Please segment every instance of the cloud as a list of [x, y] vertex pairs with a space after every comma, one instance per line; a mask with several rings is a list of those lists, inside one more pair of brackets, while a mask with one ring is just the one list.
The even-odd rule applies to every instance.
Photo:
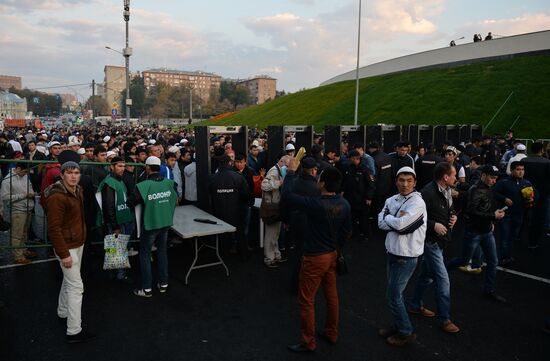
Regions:
[[536, 13], [534, 14], [525, 14], [518, 17], [505, 19], [488, 19], [466, 25], [458, 29], [459, 33], [463, 35], [468, 35], [476, 33], [484, 33], [491, 32], [498, 35], [507, 36], [532, 32], [537, 31], [546, 30], [550, 28], [550, 14], [542, 13]]
[[42, 10], [59, 10], [64, 9], [68, 7], [72, 7], [79, 4], [90, 3], [94, 0], [0, 0], [0, 8], [4, 8], [5, 11], [16, 12], [30, 12]]
[[[305, 87], [312, 87], [333, 76], [354, 68], [357, 48], [357, 0], [345, 3], [328, 12], [313, 16], [305, 16], [292, 12], [283, 12], [262, 16], [241, 18], [242, 25], [258, 39], [252, 44], [231, 37], [231, 32], [219, 33], [181, 21], [176, 14], [133, 7], [130, 28], [130, 45], [135, 52], [130, 61], [132, 71], [158, 67], [210, 71], [229, 78], [242, 78], [260, 74], [271, 75], [279, 80], [278, 88], [292, 91]], [[120, 16], [121, 2], [114, 3], [106, 0], [92, 0], [85, 2], [76, 0], [24, 1], [16, 8], [15, 1], [0, 0], [0, 48], [5, 55], [0, 63], [0, 72], [23, 76], [24, 86], [42, 86], [86, 82], [94, 78], [101, 83], [105, 64], [121, 65], [123, 60], [120, 55], [103, 48], [107, 45], [120, 50], [124, 45], [124, 24]], [[550, 28], [550, 16], [546, 14], [529, 14], [510, 19], [491, 19], [465, 25], [455, 30], [458, 36], [445, 34], [452, 31], [437, 22], [445, 8], [446, 0], [373, 0], [364, 2], [363, 23], [361, 58], [362, 65], [432, 48], [446, 45], [450, 39], [479, 32], [508, 35]], [[32, 3], [45, 10], [27, 17], [21, 15]], [[291, 0], [306, 4], [313, 0]], [[55, 12], [46, 10], [56, 7], [61, 10]], [[11, 11], [1, 11], [9, 6]], [[79, 7], [67, 9], [69, 5]]]

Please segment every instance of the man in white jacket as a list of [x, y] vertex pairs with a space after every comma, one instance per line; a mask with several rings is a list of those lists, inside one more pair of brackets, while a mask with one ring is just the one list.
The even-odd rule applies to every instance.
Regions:
[[[283, 156], [267, 173], [261, 184], [261, 188], [263, 192], [262, 198], [262, 202], [269, 202], [279, 204], [281, 197], [280, 190], [283, 184], [284, 176], [286, 172], [286, 168], [291, 158], [288, 156]], [[281, 253], [279, 249], [278, 241], [281, 227], [281, 221], [280, 221], [265, 225], [264, 249], [264, 262], [268, 268], [278, 268], [278, 263], [286, 261], [286, 259], [281, 257]]]
[[394, 320], [393, 325], [387, 329], [379, 329], [379, 335], [385, 338], [390, 345], [397, 346], [403, 346], [414, 341], [416, 337], [406, 309], [403, 293], [416, 267], [418, 258], [423, 254], [427, 223], [427, 212], [425, 203], [422, 198], [420, 193], [415, 191], [416, 181], [415, 171], [409, 167], [402, 167], [396, 173], [396, 183], [399, 194], [388, 198], [383, 209], [378, 216], [378, 225], [380, 229], [388, 231], [385, 242], [387, 253], [387, 274], [388, 282], [386, 298]]
[[15, 168], [10, 170], [10, 173], [6, 176], [2, 182], [0, 194], [3, 207], [3, 215], [5, 220], [11, 223], [11, 243], [13, 247], [22, 247], [12, 249], [16, 264], [28, 264], [32, 262], [29, 258], [37, 257], [37, 254], [24, 248], [28, 235], [28, 229], [32, 218], [31, 215], [34, 208], [34, 199], [35, 195], [27, 176], [28, 164], [24, 163], [17, 163]]

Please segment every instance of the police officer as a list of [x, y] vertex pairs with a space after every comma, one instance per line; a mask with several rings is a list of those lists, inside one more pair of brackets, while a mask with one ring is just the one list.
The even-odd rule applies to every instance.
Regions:
[[151, 252], [154, 244], [157, 248], [157, 259], [159, 279], [157, 286], [161, 294], [168, 290], [168, 271], [167, 242], [168, 230], [173, 224], [173, 217], [177, 200], [177, 190], [173, 181], [160, 176], [161, 159], [155, 156], [149, 156], [145, 161], [147, 178], [136, 185], [134, 192], [130, 195], [127, 203], [129, 207], [143, 206], [142, 225], [143, 231], [140, 238], [140, 266], [142, 281], [141, 288], [133, 290], [135, 295], [141, 297], [152, 297], [152, 289]]
[[368, 146], [368, 153], [374, 158], [376, 169], [376, 173], [375, 186], [376, 190], [371, 207], [374, 213], [378, 213], [382, 208], [386, 200], [392, 193], [392, 161], [391, 157], [380, 149], [380, 146], [378, 142], [373, 141]]
[[218, 158], [218, 172], [211, 177], [209, 187], [209, 191], [212, 202], [213, 212], [216, 217], [236, 227], [238, 232], [230, 235], [237, 238], [233, 240], [233, 245], [236, 246], [239, 255], [243, 261], [248, 260], [248, 246], [244, 236], [244, 219], [246, 211], [246, 207], [253, 205], [254, 199], [245, 178], [240, 174], [232, 169], [231, 158], [227, 155], [223, 155]]
[[361, 162], [361, 154], [356, 150], [352, 150], [349, 154], [350, 162], [349, 166], [344, 173], [342, 190], [344, 196], [351, 206], [353, 230], [352, 237], [356, 239], [366, 238], [369, 233], [368, 221], [369, 211], [375, 191], [375, 182], [374, 177], [367, 166]]
[[395, 182], [396, 176], [396, 171], [404, 167], [409, 167], [414, 170], [415, 165], [414, 160], [409, 154], [410, 148], [408, 143], [403, 141], [396, 142], [395, 151], [389, 154], [392, 161], [393, 175], [393, 179]]
[[422, 189], [429, 183], [433, 180], [434, 170], [437, 165], [445, 160], [437, 154], [435, 148], [432, 143], [426, 146], [426, 154], [415, 162], [415, 168], [417, 176], [417, 189]]

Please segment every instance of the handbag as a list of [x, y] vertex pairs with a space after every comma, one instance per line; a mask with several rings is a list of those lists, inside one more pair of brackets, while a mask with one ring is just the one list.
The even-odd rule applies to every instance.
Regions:
[[340, 276], [349, 274], [349, 268], [342, 248], [338, 242], [338, 240], [334, 231], [333, 220], [330, 213], [325, 205], [323, 205], [328, 219], [329, 228], [331, 237], [334, 241], [336, 245], [337, 256], [336, 263], [336, 273]]
[[[266, 195], [269, 192], [263, 192], [262, 197], [262, 202], [260, 206], [260, 216], [264, 223], [270, 225], [275, 223], [281, 221], [280, 202], [273, 202], [271, 198], [268, 202]], [[282, 174], [277, 164], [276, 166], [279, 175], [282, 179]]]
[[130, 235], [122, 234], [117, 235], [115, 234], [110, 234], [105, 236], [104, 240], [104, 244], [105, 254], [103, 268], [104, 270], [121, 269], [131, 268], [128, 255], [128, 251], [127, 246], [130, 239]]
[[262, 197], [262, 202], [260, 206], [260, 216], [265, 224], [271, 225], [281, 220], [280, 209], [280, 204], [269, 201], [267, 201], [265, 196]]

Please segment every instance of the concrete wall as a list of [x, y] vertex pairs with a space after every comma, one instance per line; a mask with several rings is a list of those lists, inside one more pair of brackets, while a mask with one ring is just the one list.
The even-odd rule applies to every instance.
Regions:
[[[550, 52], [550, 30], [506, 37], [475, 43], [471, 43], [427, 51], [397, 58], [369, 65], [359, 69], [359, 77], [363, 78], [412, 70], [457, 66], [487, 60], [505, 58], [513, 55], [546, 53]], [[355, 79], [355, 70], [353, 70], [325, 81], [320, 85], [326, 85], [343, 81]]]

